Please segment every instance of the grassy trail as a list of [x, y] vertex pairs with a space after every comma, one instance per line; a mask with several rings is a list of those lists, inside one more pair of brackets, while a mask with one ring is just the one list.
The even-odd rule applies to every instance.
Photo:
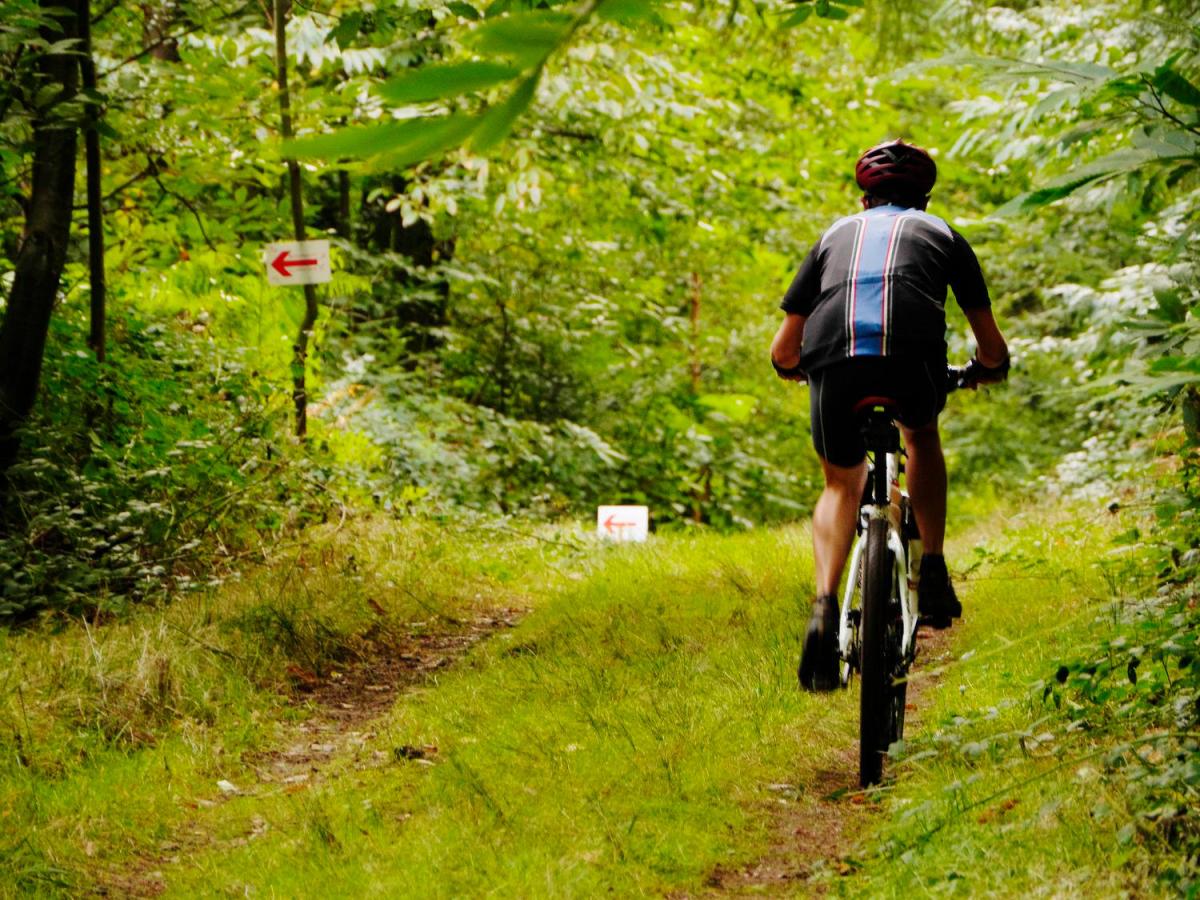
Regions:
[[770, 843], [770, 820], [762, 812], [782, 799], [772, 786], [791, 783], [801, 793], [829, 767], [829, 749], [845, 747], [855, 717], [852, 697], [810, 698], [794, 690], [795, 651], [808, 572], [804, 533], [661, 540], [646, 548], [606, 548], [559, 565], [559, 576], [517, 629], [497, 634], [461, 665], [398, 700], [358, 751], [330, 762], [319, 784], [294, 792], [264, 787], [204, 811], [204, 831], [220, 837], [163, 876], [170, 892], [185, 896], [216, 884], [236, 893], [249, 884], [285, 895], [588, 895], [610, 890], [622, 895], [701, 890], [716, 867], [738, 868], [763, 853]]
[[[774, 894], [889, 892], [904, 881], [911, 862], [871, 855], [876, 830], [898, 815], [913, 784], [938, 791], [964, 764], [958, 755], [902, 761], [897, 785], [868, 798], [853, 795], [857, 694], [812, 697], [795, 689], [796, 654], [812, 587], [806, 530], [662, 537], [643, 547], [583, 547], [556, 537], [466, 536], [390, 527], [327, 537], [245, 582], [108, 629], [10, 636], [0, 646], [0, 659], [20, 670], [25, 692], [7, 711], [24, 760], [9, 757], [0, 773], [0, 815], [25, 835], [0, 856], [4, 894], [72, 894], [97, 888], [120, 894], [304, 896], [530, 896]], [[1071, 613], [1078, 619], [1105, 590], [1078, 543], [1031, 579], [1012, 578], [1012, 556], [975, 573], [965, 592], [970, 613], [950, 644], [927, 646], [918, 680], [924, 708], [910, 734], [928, 733], [963, 711], [994, 708], [999, 722], [1029, 718], [1023, 701]], [[402, 659], [408, 688], [394, 695], [376, 661]], [[1035, 542], [1061, 540], [1036, 523], [1015, 541], [1049, 563]], [[78, 716], [50, 701], [66, 688], [74, 689]], [[113, 705], [111, 722], [83, 710], [91, 702]], [[957, 546], [960, 559], [985, 536], [976, 529]]]

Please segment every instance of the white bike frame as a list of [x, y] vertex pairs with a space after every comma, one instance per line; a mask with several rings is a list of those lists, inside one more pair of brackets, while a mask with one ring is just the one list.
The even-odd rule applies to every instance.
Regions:
[[[839, 633], [839, 652], [843, 665], [843, 682], [848, 681], [849, 667], [857, 667], [857, 661], [851, 662], [853, 631], [850, 620], [851, 606], [861, 609], [862, 565], [867, 533], [867, 524], [872, 519], [886, 519], [889, 523], [887, 537], [893, 556], [893, 578], [899, 589], [903, 627], [901, 658], [910, 661], [914, 654], [918, 616], [917, 593], [909, 588], [909, 555], [897, 529], [891, 522], [890, 505], [864, 504], [861, 509], [861, 529], [853, 547], [840, 612]], [[890, 451], [886, 456], [888, 485], [898, 484], [899, 455]], [[857, 593], [859, 603], [853, 604]]]

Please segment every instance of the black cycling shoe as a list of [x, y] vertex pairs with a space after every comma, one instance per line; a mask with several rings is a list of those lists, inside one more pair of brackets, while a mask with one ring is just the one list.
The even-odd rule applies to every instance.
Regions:
[[918, 609], [921, 620], [937, 629], [943, 629], [952, 625], [952, 619], [961, 617], [962, 607], [957, 597], [942, 555], [925, 554], [921, 557], [918, 590]]
[[836, 596], [828, 595], [817, 598], [813, 605], [809, 624], [803, 647], [798, 673], [800, 685], [804, 690], [825, 692], [836, 690], [840, 685], [838, 641], [839, 616]]

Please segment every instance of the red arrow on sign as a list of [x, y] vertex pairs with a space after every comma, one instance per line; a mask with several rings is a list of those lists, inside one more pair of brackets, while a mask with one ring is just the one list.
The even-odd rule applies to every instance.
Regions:
[[296, 259], [290, 259], [288, 256], [288, 251], [284, 250], [271, 262], [271, 266], [281, 275], [286, 278], [292, 276], [291, 267], [307, 267], [319, 265], [319, 260], [314, 258]]
[[603, 523], [607, 531], [611, 533], [615, 529], [619, 529], [629, 527], [635, 527], [636, 523], [630, 522], [614, 522], [615, 514], [611, 514]]

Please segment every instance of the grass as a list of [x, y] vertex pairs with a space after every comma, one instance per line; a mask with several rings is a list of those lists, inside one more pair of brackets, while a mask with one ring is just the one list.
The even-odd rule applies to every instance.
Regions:
[[[668, 535], [641, 546], [596, 546], [550, 530], [528, 535], [366, 522], [323, 535], [237, 583], [99, 628], [67, 622], [2, 637], [0, 656], [10, 686], [0, 721], [0, 817], [9, 836], [0, 847], [0, 894], [73, 895], [98, 886], [117, 893], [296, 896], [625, 896], [704, 892], [713, 870], [736, 871], [768, 851], [780, 782], [799, 787], [793, 801], [816, 810], [812, 788], [856, 733], [856, 694], [811, 697], [794, 689], [796, 654], [812, 587], [808, 534], [798, 528], [735, 535]], [[1139, 858], [1165, 848], [1122, 838], [1122, 798], [1106, 795], [1111, 817], [1096, 819], [1097, 798], [1107, 790], [1072, 761], [1100, 737], [1066, 731], [1069, 713], [1044, 704], [1029, 686], [1110, 624], [1116, 577], [1107, 563], [1107, 522], [1072, 528], [1062, 512], [1014, 521], [1008, 531], [975, 528], [952, 559], [979, 558], [965, 589], [969, 617], [955, 631], [956, 661], [931, 680], [895, 782], [878, 792], [885, 812], [844, 875], [817, 874], [825, 889], [848, 895], [1121, 893], [1130, 889]], [[521, 624], [476, 647], [463, 661], [408, 692], [308, 782], [288, 785], [258, 777], [264, 753], [295, 740], [311, 711], [281, 698], [295, 669], [325, 677], [410, 635], [499, 607], [529, 609]], [[221, 778], [239, 786], [236, 795], [218, 789]]]

